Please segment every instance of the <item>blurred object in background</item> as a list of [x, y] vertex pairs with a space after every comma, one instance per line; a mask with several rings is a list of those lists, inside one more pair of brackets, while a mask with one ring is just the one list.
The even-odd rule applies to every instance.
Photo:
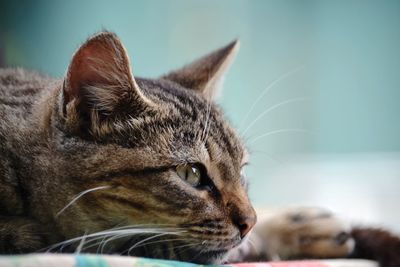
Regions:
[[[268, 178], [260, 182], [259, 187], [269, 189], [273, 188], [276, 190], [266, 190], [268, 197], [268, 205], [273, 207], [288, 206], [316, 206], [327, 207], [354, 224], [390, 227], [400, 233], [399, 187], [400, 173], [400, 153], [372, 153], [370, 154], [348, 154], [300, 157], [294, 157], [281, 166], [277, 167]], [[262, 202], [260, 198], [257, 203]]]
[[228, 117], [244, 137], [252, 153], [252, 162], [248, 169], [251, 184], [250, 195], [257, 206], [299, 204], [322, 205], [357, 219], [383, 223], [399, 230], [400, 212], [397, 206], [400, 201], [400, 122], [400, 1], [357, 1], [298, 1], [294, 0], [250, 1], [213, 0], [201, 1], [156, 0], [136, 1], [19, 1], [0, 2], [0, 66], [22, 66], [62, 77], [75, 48], [90, 35], [104, 28], [115, 32], [121, 37], [130, 55], [135, 76], [156, 77], [236, 38], [240, 39], [242, 45], [236, 61], [226, 79], [224, 92], [219, 100]]

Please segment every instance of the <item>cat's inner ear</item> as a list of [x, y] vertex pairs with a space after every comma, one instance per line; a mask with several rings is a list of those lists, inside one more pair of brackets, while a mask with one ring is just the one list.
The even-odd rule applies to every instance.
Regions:
[[202, 57], [187, 65], [180, 69], [173, 71], [162, 77], [162, 78], [176, 82], [184, 87], [198, 91], [207, 97], [215, 97], [222, 86], [223, 78], [225, 73], [231, 64], [234, 57], [239, 48], [239, 42], [236, 40], [225, 46]]
[[110, 117], [116, 116], [119, 112], [130, 111], [139, 112], [147, 107], [151, 103], [143, 94], [132, 76], [128, 56], [120, 40], [113, 33], [103, 32], [92, 37], [81, 46], [74, 55], [67, 72], [63, 87], [63, 109], [67, 117], [72, 118], [81, 124], [88, 123], [92, 125]]

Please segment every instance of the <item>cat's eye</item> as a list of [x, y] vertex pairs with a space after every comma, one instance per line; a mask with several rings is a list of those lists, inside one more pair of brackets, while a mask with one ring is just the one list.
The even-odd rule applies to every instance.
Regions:
[[201, 171], [199, 167], [193, 164], [181, 164], [183, 165], [178, 165], [176, 168], [176, 172], [180, 178], [188, 183], [194, 187], [198, 187], [200, 185], [201, 181]]

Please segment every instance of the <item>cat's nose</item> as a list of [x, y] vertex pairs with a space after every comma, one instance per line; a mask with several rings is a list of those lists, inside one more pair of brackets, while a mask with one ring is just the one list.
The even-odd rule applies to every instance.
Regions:
[[247, 235], [254, 226], [256, 224], [257, 218], [256, 212], [248, 200], [247, 195], [241, 198], [237, 198], [227, 202], [226, 206], [229, 209], [232, 222], [237, 228], [239, 231], [240, 237], [243, 238]]
[[240, 216], [236, 219], [235, 224], [236, 224], [238, 228], [240, 233], [240, 237], [243, 238], [248, 234], [251, 229], [252, 229], [256, 222], [256, 216], [250, 216], [246, 217], [244, 216]]

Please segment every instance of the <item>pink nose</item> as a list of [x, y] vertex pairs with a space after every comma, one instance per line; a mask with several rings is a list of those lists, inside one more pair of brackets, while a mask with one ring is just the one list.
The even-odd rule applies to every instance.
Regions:
[[256, 218], [255, 216], [247, 217], [243, 217], [241, 216], [235, 220], [235, 223], [239, 229], [241, 238], [244, 238], [249, 232], [252, 229], [256, 222]]

